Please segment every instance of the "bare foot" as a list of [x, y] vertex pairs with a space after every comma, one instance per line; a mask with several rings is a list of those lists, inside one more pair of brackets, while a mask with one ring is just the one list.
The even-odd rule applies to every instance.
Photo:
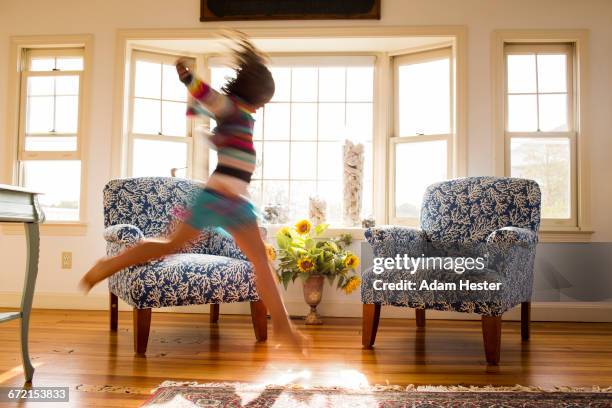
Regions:
[[101, 258], [103, 259], [98, 260], [94, 266], [87, 272], [79, 282], [78, 286], [82, 292], [86, 294], [97, 284], [101, 281], [107, 277], [106, 268], [106, 258]]

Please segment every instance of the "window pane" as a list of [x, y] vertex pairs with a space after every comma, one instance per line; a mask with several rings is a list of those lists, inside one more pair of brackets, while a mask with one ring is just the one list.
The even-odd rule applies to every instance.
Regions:
[[50, 137], [25, 137], [25, 151], [77, 151], [77, 137]]
[[152, 141], [153, 140], [134, 139], [133, 169], [133, 177], [152, 176], [171, 176], [171, 168], [183, 168], [187, 166], [187, 144], [180, 142]]
[[290, 175], [292, 180], [315, 180], [317, 175], [317, 146], [316, 142], [291, 142], [291, 158], [290, 165], [291, 171]]
[[508, 130], [512, 132], [522, 132], [537, 131], [538, 127], [537, 122], [537, 95], [508, 95]]
[[539, 97], [539, 129], [544, 132], [549, 131], [568, 131], [567, 102], [567, 94], [541, 94]]
[[319, 117], [319, 124], [318, 134], [319, 140], [342, 140], [346, 137], [345, 120], [345, 103], [323, 103], [319, 105], [318, 119]]
[[290, 124], [290, 104], [286, 103], [270, 103], [265, 106], [264, 135], [264, 139], [269, 140], [289, 140]]
[[35, 133], [47, 133], [53, 131], [54, 127], [54, 98], [51, 96], [35, 96], [33, 97], [28, 97], [26, 111], [26, 133], [30, 134]]
[[263, 175], [264, 179], [288, 179], [289, 165], [289, 142], [266, 142], [263, 146]]
[[187, 102], [187, 90], [185, 86], [179, 79], [175, 66], [171, 65], [164, 64], [163, 67], [162, 90], [162, 98], [167, 100], [182, 101]]
[[345, 73], [346, 69], [343, 67], [339, 68], [335, 67], [325, 67], [319, 69], [319, 92], [318, 101], [336, 102], [343, 102], [345, 99]]
[[54, 95], [54, 77], [50, 76], [32, 76], [28, 78], [28, 96], [38, 96], [40, 95], [45, 96], [49, 96]]
[[292, 140], [317, 140], [317, 103], [295, 103], [291, 105], [291, 136]]
[[77, 221], [79, 218], [79, 211], [81, 168], [80, 161], [27, 161], [23, 163], [23, 183], [25, 187], [44, 193], [38, 197], [46, 217], [49, 221]]
[[341, 181], [318, 181], [317, 195], [324, 198], [327, 204], [327, 221], [330, 223], [340, 223], [342, 220], [342, 207], [343, 187]]
[[235, 70], [228, 67], [216, 67], [211, 70], [211, 85], [214, 89], [219, 90], [221, 89], [223, 85], [227, 82], [229, 78], [235, 78], [236, 74]]
[[399, 66], [399, 126], [400, 137], [420, 134], [447, 134], [451, 132], [450, 125], [450, 62], [448, 58], [420, 63]]
[[542, 218], [570, 219], [571, 213], [571, 172], [570, 143], [568, 139], [560, 138], [542, 138], [538, 139], [532, 138], [513, 138], [511, 142], [511, 176], [535, 180], [539, 184], [542, 194]]
[[317, 101], [317, 68], [292, 68], [291, 95], [291, 100], [294, 101], [300, 102]]
[[57, 95], [79, 95], [79, 76], [61, 76], [55, 77], [55, 84], [56, 88], [55, 93]]
[[346, 91], [347, 97], [347, 101], [356, 102], [371, 102], [373, 99], [373, 67], [349, 67], [347, 70], [347, 87]]
[[150, 134], [157, 134], [161, 131], [160, 126], [160, 101], [136, 98], [134, 99], [133, 114], [133, 133]]
[[65, 133], [74, 134], [77, 132], [78, 124], [78, 96], [56, 96], [55, 121], [55, 131], [59, 133]]
[[262, 207], [269, 204], [280, 204], [286, 206], [289, 201], [289, 181], [267, 181], [263, 181], [262, 203]]
[[273, 78], [275, 82], [275, 93], [271, 101], [277, 102], [278, 101], [282, 102], [286, 102], [290, 100], [291, 88], [291, 68], [272, 68], [271, 71]]
[[537, 56], [538, 72], [538, 91], [542, 93], [547, 92], [567, 92], [567, 64], [566, 55], [562, 54], [558, 55], [548, 54], [540, 54]]
[[423, 195], [426, 187], [433, 183], [447, 179], [447, 141], [431, 141], [429, 142], [406, 143], [396, 144], [395, 161], [395, 211], [397, 217], [408, 218], [419, 218]]
[[185, 114], [186, 110], [186, 103], [180, 102], [174, 102], [162, 101], [162, 134], [170, 136], [186, 136], [187, 132], [187, 119]]
[[56, 68], [62, 71], [83, 71], [83, 57], [58, 57], [56, 61]]
[[262, 182], [258, 180], [253, 180], [250, 184], [248, 188], [248, 192], [250, 196], [251, 201], [259, 208], [261, 209], [262, 207]]
[[161, 90], [161, 64], [145, 61], [136, 61], [135, 70], [135, 76], [134, 95], [137, 97], [154, 98], [159, 99]]
[[290, 186], [290, 196], [291, 194], [290, 203], [290, 221], [307, 218], [309, 214], [309, 197], [316, 195], [316, 182], [312, 181], [300, 181], [298, 182], [292, 182]]
[[342, 148], [343, 142], [318, 142], [318, 180], [338, 180], [342, 179], [343, 165], [343, 157]]
[[372, 139], [373, 133], [373, 107], [372, 103], [347, 103], [346, 110], [347, 137], [354, 141], [361, 142]]
[[254, 137], [253, 135], [254, 140], [262, 140], [263, 138], [263, 130], [264, 114], [264, 110], [265, 109], [262, 108], [258, 109], [253, 117], [255, 121], [254, 128]]
[[30, 71], [52, 71], [55, 67], [55, 58], [51, 57], [52, 58], [32, 58], [30, 64]]
[[529, 55], [507, 55], [507, 85], [509, 93], [536, 93], [536, 74], [535, 57], [534, 53]]
[[261, 142], [254, 142], [254, 146], [256, 153], [256, 168], [254, 172], [252, 177], [255, 179], [261, 179], [262, 177], [263, 161], [263, 143]]

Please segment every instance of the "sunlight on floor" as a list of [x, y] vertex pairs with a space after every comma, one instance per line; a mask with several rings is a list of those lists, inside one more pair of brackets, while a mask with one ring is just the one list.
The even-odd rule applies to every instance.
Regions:
[[[0, 374], [0, 384], [1, 384], [18, 375], [23, 375], [23, 369], [22, 365], [19, 365], [15, 367], [6, 371], [6, 372]], [[35, 369], [43, 365], [43, 363], [34, 363], [32, 364]]]

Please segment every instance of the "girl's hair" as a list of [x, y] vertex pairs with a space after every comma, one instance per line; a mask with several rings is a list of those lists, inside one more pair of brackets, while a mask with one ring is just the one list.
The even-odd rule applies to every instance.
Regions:
[[235, 33], [230, 37], [239, 48], [233, 50], [235, 62], [236, 77], [231, 79], [222, 87], [222, 91], [229, 95], [237, 96], [248, 104], [259, 107], [270, 101], [275, 92], [275, 84], [271, 73], [265, 63], [267, 58], [241, 33]]

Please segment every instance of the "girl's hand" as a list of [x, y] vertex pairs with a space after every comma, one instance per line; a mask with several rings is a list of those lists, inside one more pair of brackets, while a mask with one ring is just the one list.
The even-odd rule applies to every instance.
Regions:
[[191, 74], [191, 71], [188, 60], [183, 58], [179, 58], [175, 63], [176, 69], [180, 79], [183, 82], [185, 82]]

